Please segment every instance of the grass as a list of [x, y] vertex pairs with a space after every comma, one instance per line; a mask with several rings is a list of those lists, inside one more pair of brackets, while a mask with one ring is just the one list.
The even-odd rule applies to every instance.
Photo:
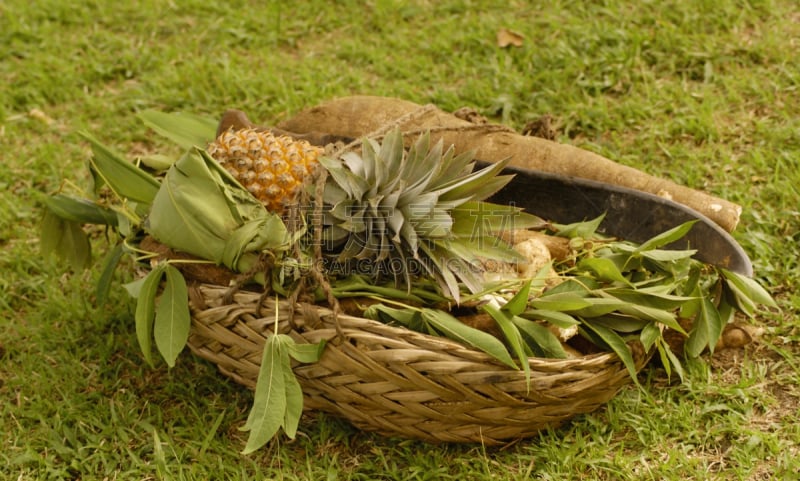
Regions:
[[[800, 473], [798, 293], [800, 245], [800, 71], [795, 58], [800, 39], [800, 14], [792, 0], [757, 1], [555, 2], [544, 4], [456, 0], [437, 2], [260, 2], [75, 2], [9, 0], [0, 5], [0, 181], [0, 476], [4, 479], [385, 479], [390, 480], [459, 479], [795, 479]], [[118, 289], [104, 308], [92, 303], [95, 272], [73, 273], [39, 253], [37, 240], [41, 195], [57, 190], [65, 180], [85, 186], [88, 147], [76, 132], [87, 129], [104, 142], [132, 155], [154, 149], [154, 138], [135, 120], [135, 112], [147, 108], [217, 115], [227, 107], [241, 107], [254, 119], [271, 124], [329, 98], [359, 93], [394, 96], [453, 110], [466, 105], [517, 128], [545, 113], [555, 116], [561, 141], [592, 150], [618, 161], [740, 203], [745, 209], [735, 236], [753, 258], [757, 276], [774, 294], [782, 309], [753, 320], [765, 333], [753, 346], [690, 363], [685, 384], [670, 383], [656, 365], [642, 372], [643, 390], [627, 388], [604, 409], [500, 450], [469, 446], [433, 446], [411, 441], [383, 439], [324, 416], [304, 420], [297, 441], [280, 440], [251, 456], [240, 456], [251, 393], [218, 375], [214, 367], [184, 354], [174, 369], [145, 367], [134, 338], [131, 304]], [[526, 36], [521, 48], [498, 49], [494, 34], [503, 26]]]

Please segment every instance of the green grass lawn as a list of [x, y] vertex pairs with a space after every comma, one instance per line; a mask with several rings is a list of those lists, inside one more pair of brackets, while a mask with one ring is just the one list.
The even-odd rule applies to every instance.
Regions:
[[[797, 479], [800, 475], [800, 332], [798, 328], [800, 267], [800, 10], [794, 0], [506, 2], [476, 1], [209, 2], [205, 1], [81, 2], [7, 0], [0, 3], [0, 393], [0, 478], [14, 480], [87, 479], [361, 479], [365, 480], [568, 479]], [[648, 366], [641, 375], [642, 389], [629, 387], [602, 410], [501, 449], [384, 439], [325, 416], [304, 418], [297, 440], [279, 439], [251, 456], [240, 455], [247, 434], [241, 432], [253, 394], [218, 374], [215, 367], [184, 353], [174, 369], [146, 367], [136, 342], [131, 301], [117, 288], [104, 308], [93, 305], [95, 271], [72, 273], [39, 253], [38, 232], [42, 195], [57, 191], [65, 181], [86, 186], [89, 146], [77, 133], [83, 129], [130, 156], [153, 151], [156, 139], [134, 116], [144, 108], [218, 115], [227, 108], [239, 107], [260, 123], [277, 123], [301, 109], [334, 97], [354, 94], [393, 96], [454, 110], [465, 105], [517, 129], [546, 113], [554, 116], [560, 141], [582, 147], [647, 172], [735, 201], [744, 207], [741, 224], [733, 234], [753, 259], [756, 275], [782, 307], [751, 322], [764, 331], [755, 344], [688, 365], [686, 383], [669, 382], [658, 366]], [[495, 34], [504, 27], [524, 35], [522, 47], [498, 48]], [[94, 257], [103, 256], [102, 232], [98, 232]]]

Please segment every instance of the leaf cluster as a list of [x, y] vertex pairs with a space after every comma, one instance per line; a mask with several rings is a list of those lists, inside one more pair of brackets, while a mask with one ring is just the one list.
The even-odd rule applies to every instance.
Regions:
[[[91, 243], [83, 228], [84, 224], [104, 225], [114, 236], [116, 242], [105, 259], [97, 289], [98, 302], [103, 302], [107, 296], [114, 271], [126, 253], [137, 262], [149, 260], [154, 254], [140, 251], [137, 244], [143, 235], [149, 235], [172, 248], [230, 268], [235, 271], [247, 272], [264, 253], [278, 258], [286, 252], [301, 233], [290, 234], [281, 219], [268, 211], [197, 145], [202, 145], [213, 137], [213, 124], [198, 117], [170, 115], [147, 111], [141, 115], [145, 123], [188, 150], [180, 159], [159, 164], [166, 171], [154, 173], [132, 163], [86, 134], [93, 152], [89, 168], [95, 183], [93, 193], [83, 198], [58, 192], [46, 198], [41, 234], [43, 251], [64, 257], [75, 269], [88, 267], [91, 257]], [[173, 367], [188, 340], [191, 324], [187, 284], [174, 259], [143, 265], [148, 274], [124, 287], [136, 301], [135, 316], [136, 336], [146, 361], [154, 365], [153, 345], [169, 367]], [[302, 393], [289, 363], [289, 356], [301, 362], [316, 362], [324, 345], [296, 345], [287, 335], [270, 336], [265, 348], [263, 368], [259, 375], [253, 408], [245, 428], [251, 433], [245, 451], [250, 452], [261, 446], [281, 428], [293, 438], [302, 410]], [[253, 279], [266, 284], [270, 279], [257, 277]], [[277, 270], [274, 277], [280, 278], [283, 273]]]
[[[595, 220], [556, 227], [558, 234], [572, 238], [579, 247], [571, 258], [554, 266], [558, 276], [558, 284], [550, 288], [545, 280], [549, 266], [537, 278], [517, 281], [515, 285], [507, 283], [483, 293], [479, 309], [491, 316], [502, 335], [501, 343], [494, 337], [458, 321], [446, 312], [405, 306], [401, 309], [378, 305], [371, 306], [364, 315], [386, 322], [395, 322], [412, 329], [452, 338], [487, 353], [503, 364], [524, 370], [529, 380], [529, 357], [567, 358], [564, 345], [554, 331], [574, 329], [584, 338], [602, 350], [615, 352], [623, 362], [632, 378], [636, 381], [637, 367], [631, 343], [639, 343], [646, 352], [657, 350], [668, 373], [674, 371], [683, 379], [682, 356], [697, 357], [706, 350], [713, 351], [725, 325], [738, 311], [752, 317], [759, 306], [776, 307], [770, 295], [754, 280], [727, 270], [704, 264], [692, 258], [693, 250], [672, 251], [660, 248], [683, 237], [692, 226], [692, 222], [682, 224], [638, 245], [622, 241], [603, 239], [595, 232], [602, 219]], [[663, 337], [664, 329], [671, 329], [685, 336], [684, 353], [674, 353]], [[681, 320], [690, 320], [691, 329], [687, 332]]]
[[297, 344], [290, 336], [276, 333], [266, 339], [256, 386], [253, 404], [245, 425], [242, 429], [251, 432], [243, 452], [247, 454], [256, 451], [272, 439], [281, 428], [289, 438], [294, 439], [302, 413], [303, 395], [300, 385], [292, 369], [291, 359], [305, 363], [318, 362], [326, 345], [324, 341], [314, 344]]
[[[575, 248], [572, 258], [554, 265], [559, 281], [554, 287], [547, 277], [549, 266], [533, 279], [511, 279], [492, 287], [477, 278], [457, 277], [443, 265], [485, 258], [513, 261], [507, 246], [487, 245], [485, 233], [504, 229], [506, 220], [519, 213], [515, 208], [482, 203], [473, 194], [490, 193], [505, 181], [493, 168], [459, 178], [458, 174], [470, 171], [468, 157], [453, 159], [446, 174], [423, 170], [430, 146], [418, 144], [407, 161], [422, 195], [432, 181], [437, 200], [434, 209], [447, 207], [446, 235], [439, 235], [440, 229], [426, 230], [437, 212], [414, 213], [410, 195], [404, 219], [385, 219], [397, 235], [389, 240], [413, 245], [412, 256], [423, 255], [436, 262], [438, 277], [408, 284], [406, 290], [359, 276], [332, 277], [330, 293], [337, 297], [365, 296], [381, 302], [368, 307], [364, 316], [438, 336], [445, 336], [484, 352], [511, 369], [522, 369], [530, 382], [529, 357], [568, 358], [557, 329], [574, 330], [601, 349], [616, 353], [635, 380], [637, 367], [630, 344], [639, 342], [647, 352], [656, 349], [669, 371], [671, 365], [682, 378], [680, 353], [673, 353], [662, 335], [664, 328], [686, 334], [685, 354], [694, 357], [714, 348], [725, 324], [739, 311], [752, 317], [760, 306], [776, 306], [767, 292], [752, 279], [695, 261], [692, 250], [676, 251], [660, 249], [686, 235], [692, 223], [680, 225], [640, 245], [600, 237], [596, 231], [601, 219], [555, 227], [555, 235], [570, 237]], [[287, 292], [285, 285], [293, 279], [289, 272], [307, 261], [288, 254], [303, 232], [290, 233], [280, 218], [268, 211], [197, 145], [213, 135], [213, 124], [200, 118], [144, 112], [143, 121], [187, 150], [177, 161], [161, 159], [147, 167], [130, 162], [86, 134], [94, 152], [89, 167], [95, 184], [87, 199], [61, 192], [44, 199], [45, 212], [42, 224], [43, 251], [62, 255], [74, 268], [85, 268], [91, 260], [90, 241], [82, 226], [86, 224], [103, 225], [116, 241], [104, 260], [97, 291], [98, 302], [106, 299], [115, 269], [127, 253], [138, 262], [150, 257], [136, 247], [143, 234], [151, 235], [168, 246], [240, 272], [250, 270], [262, 255], [271, 255], [277, 266], [270, 278], [254, 278], [277, 292]], [[135, 332], [147, 363], [154, 364], [152, 345], [169, 366], [174, 366], [188, 339], [191, 322], [186, 282], [172, 260], [149, 264], [147, 275], [125, 287], [136, 300]], [[302, 392], [291, 368], [293, 362], [316, 362], [325, 345], [298, 345], [288, 336], [277, 334], [277, 330], [266, 342], [253, 407], [244, 429], [251, 432], [244, 452], [256, 450], [282, 429], [293, 438], [302, 409]], [[359, 173], [391, 186], [402, 177], [374, 160], [397, 153], [397, 134], [381, 146], [368, 141], [365, 153], [370, 162], [360, 164], [344, 156], [345, 167], [326, 159], [322, 162], [339, 182], [325, 193], [329, 201], [342, 189], [370, 200], [372, 184], [359, 183]], [[465, 299], [479, 299], [478, 309], [494, 319], [502, 338], [466, 325], [444, 307], [463, 293]], [[378, 196], [405, 207], [400, 196]], [[688, 333], [680, 320], [692, 320]], [[486, 177], [493, 179], [490, 186], [481, 186]], [[472, 272], [465, 263], [457, 271]], [[432, 148], [440, 156], [440, 146]], [[156, 165], [164, 171], [152, 172]]]

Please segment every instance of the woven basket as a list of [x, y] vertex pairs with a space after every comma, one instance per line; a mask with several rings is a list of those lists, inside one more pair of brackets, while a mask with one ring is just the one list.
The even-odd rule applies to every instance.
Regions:
[[[480, 442], [488, 445], [504, 443], [533, 435], [544, 428], [554, 426], [578, 414], [594, 411], [612, 398], [620, 388], [631, 381], [626, 368], [615, 354], [602, 353], [569, 360], [530, 358], [531, 380], [529, 389], [523, 371], [512, 370], [482, 353], [447, 339], [423, 334], [359, 317], [340, 315], [336, 321], [330, 311], [319, 306], [278, 301], [276, 314], [276, 301], [252, 292], [240, 291], [232, 295], [227, 287], [202, 284], [189, 289], [192, 323], [189, 347], [195, 354], [218, 365], [221, 372], [251, 389], [255, 386], [265, 339], [274, 333], [274, 322], [279, 321], [280, 332], [290, 335], [298, 342], [315, 343], [323, 339], [328, 341], [321, 360], [313, 364], [297, 364], [294, 370], [303, 390], [305, 410], [326, 412], [346, 419], [358, 428], [391, 437], [413, 438], [434, 442]], [[634, 357], [638, 369], [646, 363], [650, 355], [634, 345]]]

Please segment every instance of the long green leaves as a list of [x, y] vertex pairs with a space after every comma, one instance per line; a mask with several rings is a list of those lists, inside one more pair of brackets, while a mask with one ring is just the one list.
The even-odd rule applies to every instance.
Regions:
[[52, 213], [65, 220], [81, 224], [89, 224], [117, 226], [117, 214], [109, 208], [103, 207], [92, 201], [63, 194], [56, 194], [45, 199], [45, 205]]
[[[603, 241], [586, 243], [587, 249], [577, 255], [577, 263], [567, 267], [567, 281], [530, 301], [530, 307], [522, 316], [529, 319], [541, 319], [562, 327], [577, 323], [585, 337], [595, 343], [618, 354], [630, 372], [635, 370], [627, 342], [638, 337], [647, 350], [656, 347], [667, 368], [671, 366], [682, 376], [680, 361], [661, 337], [661, 329], [668, 328], [686, 335], [677, 317], [692, 317], [692, 327], [685, 344], [686, 355], [696, 357], [707, 349], [713, 351], [725, 325], [732, 318], [735, 308], [751, 316], [757, 305], [775, 306], [768, 293], [754, 280], [725, 270], [703, 265], [692, 258], [693, 250], [674, 251], [661, 248], [680, 239], [690, 230], [694, 222], [687, 222], [663, 233], [637, 246], [625, 242]], [[562, 235], [575, 238], [592, 238], [600, 219], [560, 227]]]
[[46, 255], [54, 254], [64, 259], [77, 271], [88, 267], [91, 259], [91, 244], [80, 223], [64, 219], [47, 208], [44, 213], [41, 225], [40, 236], [42, 253]]
[[502, 363], [514, 369], [518, 368], [502, 343], [498, 339], [487, 333], [464, 324], [450, 314], [441, 310], [425, 308], [421, 309], [408, 306], [402, 309], [393, 308], [382, 304], [376, 304], [369, 307], [364, 313], [365, 317], [385, 322], [395, 321], [410, 329], [444, 336], [480, 350], [488, 354]]
[[767, 291], [759, 284], [755, 280], [734, 272], [722, 268], [721, 273], [725, 281], [725, 286], [729, 293], [729, 299], [737, 308], [747, 315], [752, 317], [759, 305], [775, 308], [778, 306]]
[[529, 350], [526, 348], [525, 343], [519, 330], [513, 321], [514, 314], [499, 308], [495, 303], [489, 303], [482, 306], [483, 310], [487, 312], [495, 321], [501, 330], [508, 345], [511, 351], [517, 358], [525, 374], [526, 382], [530, 385], [530, 366], [527, 359]]
[[636, 364], [631, 351], [624, 339], [614, 330], [591, 322], [582, 323], [588, 338], [593, 340], [596, 344], [606, 347], [616, 353], [621, 359], [632, 379], [638, 383], [636, 376], [637, 374]]
[[287, 401], [286, 390], [286, 379], [284, 371], [289, 360], [284, 338], [278, 335], [273, 335], [268, 338], [265, 344], [256, 386], [254, 403], [243, 429], [252, 431], [243, 452], [246, 454], [254, 451], [271, 439], [285, 422], [286, 405]]
[[44, 199], [45, 209], [41, 225], [40, 235], [42, 252], [46, 255], [53, 254], [67, 261], [73, 269], [78, 270], [88, 267], [91, 260], [91, 247], [88, 237], [81, 228], [83, 224], [107, 225], [113, 227], [118, 226], [118, 217], [114, 211], [89, 200], [63, 194], [55, 194]]
[[169, 139], [186, 150], [196, 147], [205, 147], [207, 143], [213, 140], [216, 133], [217, 121], [207, 117], [185, 113], [167, 113], [151, 110], [145, 110], [138, 114], [139, 118], [148, 126], [161, 135]]
[[92, 144], [93, 157], [90, 162], [91, 171], [99, 181], [97, 187], [102, 183], [108, 185], [114, 193], [122, 199], [147, 205], [151, 203], [160, 185], [154, 178], [102, 144], [89, 134], [85, 132], [81, 134]]
[[688, 355], [692, 357], [697, 357], [707, 348], [713, 352], [715, 345], [721, 334], [724, 326], [723, 321], [716, 307], [710, 299], [705, 298], [700, 300], [700, 309], [693, 321], [693, 328], [685, 345], [685, 349]]
[[141, 284], [136, 295], [137, 301], [135, 313], [135, 328], [138, 341], [146, 361], [153, 366], [152, 349], [153, 328], [155, 316], [155, 305], [158, 288], [166, 268], [166, 264], [160, 264], [149, 272]]
[[292, 370], [290, 357], [301, 362], [317, 362], [321, 356], [324, 348], [324, 342], [312, 345], [298, 345], [291, 337], [281, 334], [275, 334], [268, 337], [265, 344], [255, 391], [253, 405], [243, 429], [250, 432], [243, 454], [248, 454], [254, 452], [272, 439], [281, 427], [290, 438], [294, 438], [302, 411], [303, 401], [301, 388]]
[[112, 280], [114, 272], [119, 264], [125, 251], [122, 243], [119, 243], [112, 248], [107, 255], [103, 263], [103, 267], [97, 284], [96, 291], [97, 304], [101, 306], [104, 305], [111, 287]]
[[157, 348], [160, 353], [169, 366], [173, 367], [178, 356], [187, 343], [191, 321], [188, 305], [188, 293], [185, 281], [180, 272], [173, 266], [167, 265], [165, 269], [166, 275], [163, 292], [156, 308], [153, 332]]
[[[670, 372], [672, 366], [681, 377], [683, 372], [679, 359], [662, 338], [662, 330], [668, 328], [687, 336], [686, 354], [695, 358], [707, 349], [712, 351], [735, 308], [750, 314], [758, 304], [774, 306], [769, 294], [754, 281], [727, 271], [720, 271], [691, 259], [692, 251], [667, 251], [659, 248], [680, 239], [691, 227], [691, 222], [670, 230], [639, 246], [617, 241], [588, 242], [589, 250], [579, 253], [577, 262], [567, 266], [560, 284], [533, 294], [530, 280], [517, 285], [513, 296], [503, 301], [492, 300], [480, 307], [494, 319], [504, 338], [503, 352], [494, 341], [470, 332], [471, 328], [440, 311], [414, 308], [398, 309], [375, 305], [366, 314], [372, 318], [397, 321], [409, 328], [447, 336], [492, 354], [497, 359], [510, 366], [509, 354], [517, 358], [516, 365], [527, 371], [527, 356], [567, 357], [562, 342], [544, 322], [563, 329], [578, 329], [582, 336], [602, 348], [617, 354], [633, 378], [636, 374], [636, 363], [629, 342], [640, 341], [646, 350], [656, 349]], [[598, 223], [593, 221], [586, 224], [565, 226], [569, 235], [590, 235]], [[694, 315], [692, 330], [687, 334], [678, 321], [678, 315]], [[715, 299], [718, 282], [726, 295]], [[698, 282], [704, 275], [708, 279], [703, 283]]]

